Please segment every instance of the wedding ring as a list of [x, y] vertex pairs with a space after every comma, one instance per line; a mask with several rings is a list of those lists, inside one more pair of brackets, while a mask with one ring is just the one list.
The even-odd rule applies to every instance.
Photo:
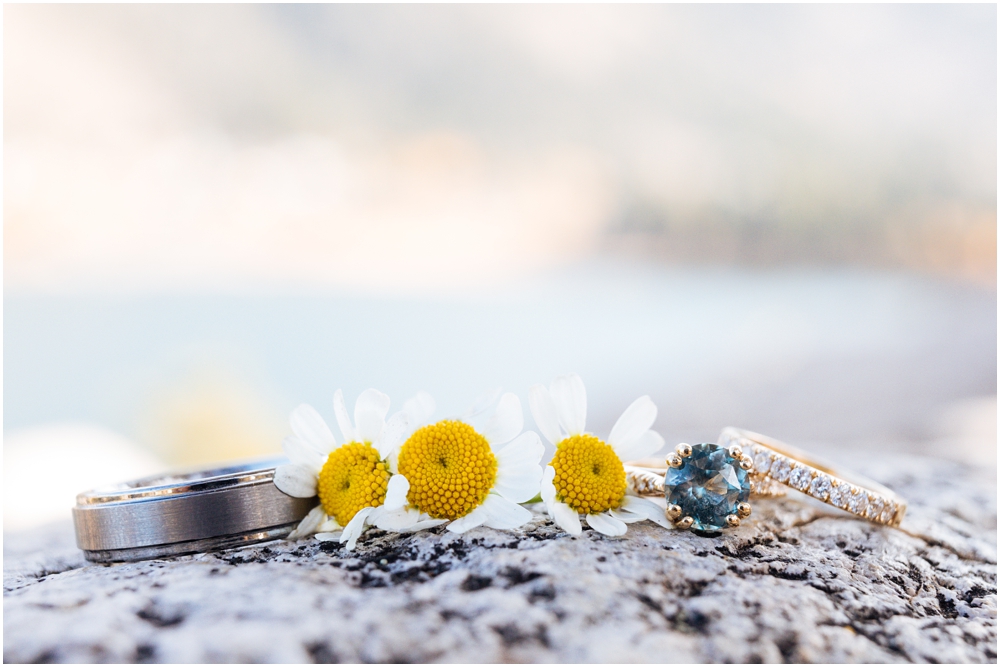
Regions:
[[862, 476], [840, 470], [780, 441], [755, 433], [727, 426], [719, 436], [719, 444], [727, 447], [738, 446], [752, 458], [755, 475], [788, 486], [828, 504], [874, 523], [896, 527], [900, 524], [908, 506], [905, 500], [887, 488]]
[[287, 460], [283, 458], [272, 458], [212, 469], [206, 469], [152, 477], [79, 494], [73, 512], [77, 544], [88, 560], [95, 562], [133, 561], [225, 549], [281, 538], [290, 533], [315, 504], [314, 499], [294, 498], [283, 493], [273, 485], [274, 468]]
[[627, 462], [625, 466], [627, 486], [636, 495], [665, 497], [666, 515], [679, 528], [711, 533], [736, 526], [751, 513], [750, 497], [784, 496], [789, 487], [873, 523], [898, 527], [906, 511], [906, 501], [882, 485], [863, 477], [838, 470], [786, 444], [756, 433], [730, 427], [722, 431], [717, 444], [678, 445], [675, 452], [667, 456], [665, 463], [648, 460]]

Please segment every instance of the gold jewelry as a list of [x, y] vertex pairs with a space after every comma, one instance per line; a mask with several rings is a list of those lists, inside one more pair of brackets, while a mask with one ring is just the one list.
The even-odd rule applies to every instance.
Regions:
[[[785, 495], [789, 486], [828, 504], [875, 523], [895, 527], [899, 525], [906, 511], [906, 501], [889, 489], [864, 477], [836, 470], [799, 450], [781, 442], [749, 431], [728, 427], [720, 434], [717, 445], [697, 445], [701, 457], [714, 451], [724, 456], [714, 463], [721, 472], [727, 463], [734, 471], [736, 466], [745, 472], [750, 494], [741, 493], [742, 503], [729, 498], [731, 512], [724, 517], [716, 516], [709, 531], [738, 526], [752, 511], [748, 497], [777, 497]], [[683, 471], [693, 452], [692, 446], [682, 442], [664, 461], [651, 459], [627, 462], [625, 466], [627, 483], [631, 491], [641, 496], [677, 497], [673, 488], [667, 490], [665, 482], [671, 468]], [[685, 503], [693, 506], [685, 508], [668, 500], [666, 515], [678, 528], [707, 530], [701, 527], [710, 523], [699, 516], [698, 503]], [[691, 482], [688, 478], [684, 483], [690, 488]], [[688, 489], [687, 498], [693, 497]]]
[[724, 446], [739, 446], [753, 458], [756, 475], [798, 490], [828, 504], [878, 524], [899, 527], [908, 506], [904, 499], [887, 488], [862, 476], [839, 470], [795, 448], [766, 436], [728, 426], [719, 436], [719, 443]]
[[753, 512], [749, 501], [753, 491], [759, 495], [783, 495], [783, 487], [763, 478], [756, 478], [753, 473], [753, 460], [737, 445], [728, 448], [715, 444], [707, 443], [692, 445], [680, 443], [664, 462], [647, 460], [630, 462], [625, 465], [626, 481], [634, 494], [663, 496], [666, 502], [665, 516], [678, 528], [709, 534], [737, 526]]

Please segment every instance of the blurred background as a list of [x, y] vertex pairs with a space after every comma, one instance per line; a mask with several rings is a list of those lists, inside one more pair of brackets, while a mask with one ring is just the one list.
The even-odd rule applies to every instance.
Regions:
[[7, 5], [4, 9], [4, 528], [8, 531], [67, 516], [76, 492], [163, 469], [277, 452], [293, 406], [310, 402], [332, 421], [331, 394], [342, 387], [350, 403], [369, 385], [389, 393], [395, 407], [421, 388], [436, 396], [439, 416], [461, 413], [482, 393], [498, 385], [525, 397], [529, 386], [567, 372], [580, 372], [589, 388], [588, 429], [604, 435], [632, 399], [649, 393], [661, 409], [656, 426], [669, 443], [712, 441], [723, 426], [738, 425], [831, 453], [923, 453], [996, 469], [997, 19], [995, 5], [691, 6]]

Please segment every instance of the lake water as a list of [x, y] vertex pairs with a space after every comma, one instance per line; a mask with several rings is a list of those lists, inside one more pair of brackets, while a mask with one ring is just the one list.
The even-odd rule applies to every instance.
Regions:
[[396, 403], [423, 388], [436, 397], [440, 415], [462, 413], [481, 392], [500, 386], [525, 397], [529, 386], [567, 372], [581, 373], [589, 389], [589, 428], [606, 430], [634, 397], [649, 393], [661, 408], [657, 426], [670, 442], [711, 440], [723, 425], [733, 424], [782, 436], [839, 442], [918, 441], [932, 437], [939, 413], [957, 400], [996, 394], [996, 291], [913, 275], [845, 270], [787, 270], [671, 269], [654, 265], [604, 261], [584, 264], [473, 293], [420, 296], [341, 294], [58, 296], [6, 294], [4, 310], [4, 432], [42, 424], [77, 422], [98, 424], [142, 442], [144, 419], [160, 400], [212, 376], [255, 397], [262, 410], [280, 421], [295, 404], [309, 401], [330, 417], [330, 397], [338, 386], [351, 399], [370, 385], [389, 393]]

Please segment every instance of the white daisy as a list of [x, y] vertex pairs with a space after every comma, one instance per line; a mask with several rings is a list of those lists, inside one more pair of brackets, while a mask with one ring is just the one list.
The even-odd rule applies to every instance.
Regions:
[[648, 396], [640, 397], [628, 407], [613, 428], [606, 442], [585, 431], [587, 402], [584, 384], [578, 374], [557, 377], [548, 389], [539, 384], [530, 388], [529, 402], [533, 417], [544, 437], [556, 446], [556, 452], [542, 479], [541, 495], [549, 514], [558, 525], [572, 535], [582, 534], [581, 513], [593, 529], [610, 536], [620, 536], [626, 532], [626, 524], [646, 519], [668, 527], [664, 510], [652, 501], [628, 494], [623, 461], [638, 459], [651, 455], [664, 445], [663, 438], [650, 429], [657, 415], [657, 408]]
[[[481, 525], [497, 529], [512, 529], [531, 520], [532, 512], [519, 505], [537, 495], [542, 472], [540, 461], [545, 449], [536, 433], [523, 432], [523, 410], [517, 395], [507, 393], [500, 397], [495, 410], [479, 431], [469, 423], [476, 413], [457, 419], [447, 419], [417, 428], [390, 460], [391, 469], [408, 479], [407, 505], [396, 510], [382, 512], [375, 521], [377, 527], [388, 530], [410, 531], [447, 521], [449, 532], [462, 533]], [[433, 401], [425, 393], [408, 403], [404, 409], [413, 424], [425, 423], [433, 411]]]
[[295, 497], [318, 497], [319, 503], [299, 524], [287, 539], [298, 539], [314, 534], [321, 540], [339, 539], [353, 549], [366, 524], [371, 525], [383, 511], [398, 509], [404, 503], [408, 486], [406, 479], [391, 473], [387, 459], [398, 447], [408, 430], [408, 416], [403, 411], [386, 420], [390, 403], [389, 397], [374, 389], [368, 389], [357, 398], [353, 425], [348, 414], [342, 392], [338, 389], [334, 396], [334, 413], [345, 444], [339, 445], [323, 418], [310, 405], [301, 405], [292, 412], [290, 422], [294, 435], [285, 439], [282, 446], [291, 463], [276, 468], [274, 483], [282, 492]]

